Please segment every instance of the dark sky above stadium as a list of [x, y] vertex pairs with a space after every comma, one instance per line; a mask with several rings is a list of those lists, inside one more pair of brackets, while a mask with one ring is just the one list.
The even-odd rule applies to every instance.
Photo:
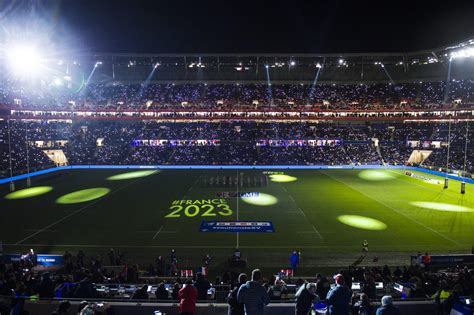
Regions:
[[386, 0], [374, 1], [311, 0], [275, 1], [241, 1], [223, 0], [219, 1], [139, 0], [62, 0], [40, 2], [39, 1], [0, 1], [0, 22], [11, 21], [20, 21], [24, 18], [38, 17], [54, 24], [54, 39], [67, 41], [70, 46], [80, 46], [81, 50], [90, 52], [177, 53], [197, 52], [218, 53], [273, 52], [277, 53], [358, 52], [394, 52], [433, 48], [474, 37], [474, 1], [390, 1]]

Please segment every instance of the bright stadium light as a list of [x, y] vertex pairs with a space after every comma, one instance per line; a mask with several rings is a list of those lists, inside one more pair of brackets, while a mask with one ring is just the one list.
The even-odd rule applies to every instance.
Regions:
[[467, 48], [452, 52], [450, 55], [450, 59], [454, 59], [465, 58], [474, 57], [474, 48]]
[[39, 51], [36, 47], [25, 44], [16, 44], [9, 48], [8, 47], [6, 54], [8, 63], [13, 73], [17, 75], [34, 75], [39, 73], [42, 67], [43, 59]]

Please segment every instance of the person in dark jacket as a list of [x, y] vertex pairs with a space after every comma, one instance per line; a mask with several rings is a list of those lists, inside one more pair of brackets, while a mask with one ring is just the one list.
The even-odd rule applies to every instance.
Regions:
[[348, 287], [344, 285], [345, 283], [344, 278], [340, 273], [334, 277], [336, 283], [336, 287], [332, 288], [328, 293], [326, 299], [327, 304], [329, 307], [329, 315], [346, 315], [350, 314], [350, 304], [352, 296], [352, 291]]
[[296, 297], [295, 314], [298, 315], [307, 315], [311, 314], [312, 305], [315, 300], [319, 300], [319, 297], [315, 294], [316, 290], [316, 283], [305, 283], [300, 287], [295, 296]]
[[40, 298], [53, 298], [54, 296], [54, 284], [50, 277], [50, 274], [51, 273], [47, 272], [42, 275], [42, 278], [38, 288], [38, 293]]
[[207, 293], [211, 286], [210, 282], [205, 278], [201, 272], [197, 272], [199, 273], [196, 273], [196, 279], [195, 286], [198, 291], [198, 300], [207, 300]]
[[269, 304], [270, 300], [267, 292], [262, 285], [262, 272], [258, 269], [252, 270], [252, 280], [247, 282], [240, 287], [237, 296], [239, 303], [244, 303], [245, 315], [263, 315], [265, 305]]
[[177, 282], [173, 285], [173, 289], [171, 295], [171, 296], [173, 300], [178, 300], [179, 292], [181, 288], [179, 283]]
[[193, 315], [195, 311], [196, 307], [196, 303], [198, 295], [198, 293], [197, 289], [193, 286], [192, 281], [190, 279], [185, 282], [185, 286], [180, 290], [178, 295], [180, 302], [179, 309], [180, 315]]
[[389, 295], [385, 295], [387, 296], [383, 296], [381, 300], [382, 306], [377, 309], [376, 314], [377, 315], [399, 315], [400, 313], [399, 309], [395, 306], [393, 304], [393, 298]]
[[96, 291], [88, 277], [87, 277], [82, 280], [81, 280], [77, 286], [73, 295], [74, 298], [92, 298], [96, 296]]
[[158, 285], [158, 287], [155, 293], [156, 295], [156, 299], [161, 300], [167, 300], [169, 297], [168, 292], [166, 289], [165, 284], [166, 283], [162, 282]]
[[136, 290], [135, 291], [132, 296], [131, 299], [132, 300], [148, 300], [149, 296], [148, 295], [147, 288], [148, 290], [148, 285], [143, 285], [142, 287]]
[[238, 278], [238, 282], [236, 286], [234, 288], [229, 294], [227, 298], [227, 302], [229, 305], [228, 311], [228, 315], [243, 315], [245, 314], [244, 305], [243, 303], [239, 303], [237, 297], [238, 292], [241, 286], [245, 284], [247, 280], [247, 276], [245, 273], [241, 273]]

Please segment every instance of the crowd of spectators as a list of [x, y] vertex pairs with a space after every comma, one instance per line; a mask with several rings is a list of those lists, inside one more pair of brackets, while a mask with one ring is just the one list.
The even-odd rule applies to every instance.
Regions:
[[[192, 276], [182, 276], [170, 266], [178, 263], [177, 254], [173, 249], [167, 257], [160, 256], [143, 272], [137, 265], [129, 264], [127, 258], [121, 252], [116, 253], [112, 249], [103, 260], [100, 255], [88, 257], [81, 249], [74, 255], [66, 250], [63, 256], [63, 266], [56, 270], [42, 271], [35, 266], [34, 252], [25, 256], [19, 261], [11, 263], [0, 263], [0, 312], [7, 315], [10, 309], [18, 304], [18, 298], [63, 299], [83, 299], [96, 300], [105, 299], [171, 301], [180, 301], [180, 308], [193, 312], [197, 300], [204, 301], [216, 298], [209, 296], [209, 290], [218, 285], [227, 297], [231, 314], [242, 314], [243, 309], [260, 314], [266, 304], [273, 300], [295, 301], [297, 314], [308, 314], [308, 307], [313, 307], [314, 303], [323, 302], [333, 311], [342, 310], [342, 314], [374, 314], [375, 310], [373, 302], [383, 295], [392, 294], [395, 298], [414, 299], [431, 299], [437, 304], [441, 314], [449, 314], [452, 304], [462, 296], [474, 295], [474, 270], [459, 266], [454, 266], [444, 270], [434, 269], [428, 262], [428, 253], [410, 266], [398, 267], [379, 266], [367, 267], [353, 266], [340, 270], [335, 277], [318, 274], [314, 277], [305, 278], [276, 275], [265, 277], [260, 270], [254, 270], [248, 282], [246, 274], [232, 274], [227, 271], [211, 283], [203, 273], [199, 272]], [[104, 285], [112, 286], [116, 284], [129, 284], [132, 289], [127, 295], [119, 291], [105, 293], [100, 289]], [[408, 288], [403, 296], [393, 289], [395, 283]], [[382, 282], [385, 288], [379, 293], [376, 283]], [[205, 263], [208, 267], [211, 257], [206, 254]], [[295, 288], [292, 295], [287, 295], [291, 285]], [[390, 302], [382, 300], [382, 306], [389, 307]], [[353, 290], [353, 283], [358, 283], [359, 288]], [[98, 307], [94, 303], [81, 306]], [[156, 288], [152, 292], [151, 285]]]
[[0, 104], [19, 105], [17, 100], [21, 100], [21, 106], [32, 109], [78, 109], [82, 108], [97, 109], [150, 109], [169, 108], [173, 109], [185, 107], [190, 108], [222, 109], [229, 108], [251, 108], [271, 106], [283, 107], [294, 106], [316, 106], [328, 109], [363, 109], [430, 108], [435, 109], [456, 106], [453, 101], [461, 99], [463, 104], [472, 104], [474, 100], [474, 80], [458, 80], [449, 83], [449, 91], [446, 96], [446, 82], [386, 83], [360, 84], [321, 84], [314, 86], [307, 84], [276, 84], [269, 86], [265, 84], [177, 84], [173, 83], [163, 84], [125, 84], [117, 82], [103, 83], [90, 83], [79, 91], [67, 92], [35, 87], [30, 89], [5, 82], [0, 86]]
[[[469, 128], [466, 122], [454, 123], [450, 126], [446, 123], [374, 123], [370, 124], [332, 123], [321, 123], [315, 124], [302, 122], [286, 123], [231, 122], [225, 123], [171, 123], [149, 122], [79, 122], [75, 123], [40, 121], [11, 120], [10, 122], [0, 120], [0, 160], [4, 176], [8, 176], [10, 168], [8, 123], [10, 128], [12, 170], [14, 174], [25, 173], [28, 165], [31, 171], [54, 166], [54, 162], [46, 155], [45, 150], [62, 150], [69, 165], [119, 164], [126, 165], [328, 165], [357, 165], [406, 164], [412, 152], [417, 149], [432, 151], [422, 165], [439, 168], [446, 167], [448, 134], [451, 134], [449, 152], [449, 169], [473, 171], [474, 150], [472, 142], [468, 141], [466, 150], [466, 139], [474, 139], [474, 128]], [[136, 140], [151, 140], [156, 141], [137, 144]], [[166, 140], [161, 145], [157, 140]]]

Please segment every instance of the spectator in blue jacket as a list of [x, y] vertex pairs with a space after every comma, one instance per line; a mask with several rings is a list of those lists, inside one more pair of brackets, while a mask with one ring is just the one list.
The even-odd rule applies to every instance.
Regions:
[[237, 298], [239, 303], [243, 303], [246, 315], [264, 315], [264, 306], [269, 304], [270, 300], [267, 292], [262, 285], [262, 272], [258, 269], [254, 269], [252, 273], [251, 281], [247, 281], [246, 283], [241, 286], [237, 294]]
[[296, 270], [299, 265], [300, 256], [298, 251], [293, 251], [291, 256], [290, 257], [290, 264], [292, 269], [295, 270]]
[[334, 315], [350, 315], [350, 304], [352, 296], [352, 292], [349, 288], [344, 285], [344, 278], [340, 273], [334, 277], [336, 283], [336, 287], [332, 288], [327, 294], [326, 301], [329, 307], [329, 314]]

